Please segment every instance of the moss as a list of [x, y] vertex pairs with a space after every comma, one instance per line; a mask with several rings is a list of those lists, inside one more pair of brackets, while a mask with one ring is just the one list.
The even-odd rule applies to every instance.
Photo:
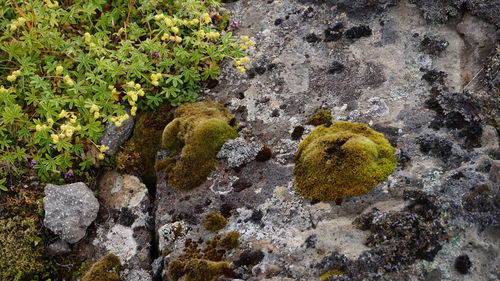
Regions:
[[394, 171], [396, 164], [395, 150], [381, 133], [374, 131], [365, 124], [337, 121], [330, 127], [321, 126], [312, 131], [300, 144], [295, 159], [296, 164], [294, 169], [295, 181], [295, 190], [309, 199], [314, 200], [329, 201], [351, 196], [358, 196], [364, 194], [379, 183], [384, 180]]
[[169, 263], [168, 271], [168, 279], [176, 281], [183, 277], [182, 281], [214, 281], [218, 279], [225, 271], [229, 270], [230, 266], [227, 262], [214, 262], [209, 260], [203, 259], [193, 259], [185, 263], [178, 260], [174, 260]]
[[240, 234], [237, 232], [228, 232], [220, 241], [220, 245], [225, 248], [228, 249], [233, 249], [238, 247], [239, 246], [239, 242]]
[[102, 258], [98, 261], [94, 263], [81, 279], [83, 281], [121, 281], [120, 273], [121, 269], [121, 263], [119, 257], [113, 254], [108, 254]]
[[203, 101], [184, 105], [178, 108], [175, 112], [175, 119], [165, 127], [162, 137], [162, 148], [168, 150], [170, 154], [162, 163], [159, 167], [163, 167], [166, 173], [169, 186], [181, 190], [189, 190], [201, 185], [212, 171], [216, 168], [217, 160], [216, 156], [221, 147], [227, 140], [236, 138], [238, 135], [237, 128], [234, 122], [234, 115], [228, 111], [220, 104], [210, 101]]
[[155, 158], [161, 143], [161, 138], [163, 130], [168, 123], [173, 119], [173, 112], [169, 104], [165, 104], [152, 111], [148, 111], [138, 114], [131, 139], [123, 145], [121, 150], [116, 154], [116, 164], [119, 171], [140, 177], [147, 186], [154, 186], [156, 181]]
[[223, 216], [221, 214], [215, 213], [212, 213], [208, 214], [205, 220], [204, 225], [205, 229], [210, 230], [208, 231], [216, 232], [223, 228], [227, 225], [227, 219]]
[[318, 126], [321, 125], [327, 125], [331, 124], [332, 116], [331, 112], [327, 110], [320, 110], [308, 118], [308, 120], [307, 124], [310, 125]]
[[340, 270], [334, 269], [333, 269], [319, 276], [319, 280], [320, 279], [326, 280], [330, 278], [328, 277], [332, 277], [340, 275], [344, 275], [345, 273], [345, 272]]
[[43, 252], [43, 245], [35, 224], [29, 220], [25, 220], [19, 216], [10, 218], [0, 219], [0, 280], [31, 280], [32, 275], [38, 273], [44, 269]]

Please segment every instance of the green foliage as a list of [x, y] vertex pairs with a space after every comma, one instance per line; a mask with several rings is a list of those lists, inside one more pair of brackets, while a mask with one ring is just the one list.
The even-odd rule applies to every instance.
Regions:
[[234, 120], [234, 115], [225, 109], [223, 105], [210, 101], [204, 101], [195, 103], [187, 104], [180, 107], [175, 111], [175, 119], [166, 126], [162, 136], [162, 147], [170, 152], [169, 156], [158, 163], [157, 168], [165, 171], [168, 177], [167, 181], [170, 186], [176, 189], [183, 190], [189, 190], [201, 185], [212, 171], [216, 168], [217, 160], [216, 156], [221, 147], [227, 140], [236, 138], [238, 136], [237, 127]]
[[337, 121], [330, 127], [320, 126], [316, 128], [300, 143], [295, 159], [296, 164], [294, 169], [295, 181], [295, 190], [311, 200], [329, 201], [351, 196], [358, 196], [364, 194], [380, 182], [384, 180], [394, 171], [396, 164], [395, 150], [381, 133], [374, 131], [365, 124]]
[[119, 257], [113, 254], [108, 254], [92, 265], [89, 269], [83, 276], [81, 280], [84, 281], [121, 281], [120, 273], [122, 266]]
[[204, 222], [204, 225], [205, 229], [214, 232], [216, 232], [220, 230], [226, 226], [228, 222], [226, 218], [220, 214], [218, 213], [211, 213], [209, 214], [208, 214]]
[[0, 280], [31, 280], [30, 278], [44, 270], [43, 252], [44, 250], [39, 233], [34, 223], [19, 216], [10, 218], [0, 219]]
[[228, 30], [221, 29], [228, 26], [226, 12], [221, 9], [219, 0], [118, 0], [114, 1], [96, 0], [70, 0], [57, 2], [53, 0], [10, 0], [0, 2], [0, 152], [0, 178], [14, 177], [26, 174], [29, 162], [34, 160], [38, 163], [33, 167], [44, 180], [58, 179], [71, 168], [77, 177], [103, 159], [106, 148], [95, 144], [101, 137], [107, 122], [111, 122], [118, 126], [137, 111], [149, 107], [154, 108], [166, 100], [175, 106], [196, 98], [203, 81], [215, 78], [220, 72], [219, 64], [222, 60], [233, 58], [240, 72], [245, 71], [240, 64], [248, 62], [244, 51], [254, 43], [246, 37], [235, 39]]

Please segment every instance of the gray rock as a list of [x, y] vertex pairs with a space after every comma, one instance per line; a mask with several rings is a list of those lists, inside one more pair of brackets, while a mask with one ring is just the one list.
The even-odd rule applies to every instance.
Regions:
[[153, 277], [157, 279], [162, 275], [162, 271], [164, 267], [163, 264], [164, 260], [165, 259], [161, 256], [154, 260], [151, 266], [152, 266]]
[[100, 198], [103, 208], [109, 212], [103, 212], [103, 217], [99, 219], [105, 222], [99, 224], [94, 234], [85, 245], [81, 245], [80, 255], [83, 260], [91, 260], [96, 256], [101, 256], [112, 253], [120, 257], [123, 266], [122, 279], [126, 281], [152, 280], [151, 263], [151, 247], [152, 243], [151, 218], [149, 211], [150, 205], [147, 187], [135, 176], [119, 173], [112, 171], [104, 174], [100, 179], [97, 186], [100, 193]]
[[135, 120], [132, 116], [129, 119], [124, 121], [120, 127], [116, 127], [112, 122], [108, 122], [106, 126], [105, 132], [100, 141], [100, 144], [107, 146], [108, 150], [104, 153], [111, 156], [115, 153], [119, 146], [123, 144], [130, 136], [133, 130]]
[[51, 256], [55, 256], [67, 254], [71, 252], [71, 248], [69, 244], [64, 241], [59, 239], [55, 242], [51, 244], [48, 246], [47, 247], [48, 254]]
[[240, 137], [226, 142], [223, 145], [217, 156], [220, 159], [227, 159], [228, 165], [229, 167], [234, 168], [253, 161], [260, 150], [262, 146], [255, 143], [250, 143]]
[[87, 227], [95, 220], [99, 209], [99, 202], [85, 183], [80, 182], [76, 183], [63, 185], [54, 185], [50, 184], [45, 187], [45, 196], [43, 200], [44, 208], [45, 212], [44, 225], [60, 237], [64, 241], [72, 244], [77, 242], [85, 236]]

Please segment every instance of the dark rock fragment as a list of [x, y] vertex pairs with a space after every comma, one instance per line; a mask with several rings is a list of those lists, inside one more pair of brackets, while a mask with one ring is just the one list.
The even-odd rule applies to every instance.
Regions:
[[321, 40], [316, 34], [312, 33], [308, 34], [305, 38], [305, 40], [309, 43], [315, 43], [320, 41]]
[[464, 254], [457, 257], [455, 261], [455, 268], [458, 272], [462, 274], [466, 274], [469, 273], [470, 267], [471, 269], [472, 264], [468, 255]]
[[291, 135], [291, 138], [294, 140], [299, 140], [302, 136], [304, 132], [304, 130], [305, 130], [303, 126], [298, 126], [296, 127], [295, 127]]
[[426, 54], [433, 55], [438, 55], [440, 54], [447, 48], [449, 44], [446, 40], [438, 38], [439, 37], [429, 35], [425, 35], [423, 39], [420, 44], [420, 51]]
[[263, 147], [259, 152], [256, 157], [256, 161], [263, 162], [267, 161], [272, 158], [272, 153], [271, 149], [267, 146], [263, 146]]
[[328, 73], [333, 74], [335, 74], [343, 72], [345, 68], [345, 66], [341, 63], [337, 61], [334, 61], [330, 66], [328, 70]]
[[349, 29], [345, 32], [345, 36], [350, 39], [358, 39], [362, 37], [368, 37], [372, 35], [372, 31], [370, 27], [365, 25], [359, 25], [361, 26], [356, 26]]
[[250, 251], [248, 250], [243, 252], [238, 259], [233, 263], [237, 266], [249, 265], [253, 265], [257, 264], [262, 261], [264, 257], [264, 253], [259, 249], [260, 250]]

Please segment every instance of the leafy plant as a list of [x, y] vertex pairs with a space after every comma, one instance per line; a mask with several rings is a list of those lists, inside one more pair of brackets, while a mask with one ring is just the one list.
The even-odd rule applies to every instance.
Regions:
[[175, 106], [196, 98], [204, 80], [215, 79], [220, 72], [219, 64], [225, 59], [233, 59], [238, 71], [245, 72], [244, 64], [250, 62], [244, 51], [254, 44], [248, 37], [235, 38], [230, 31], [234, 25], [228, 24], [228, 17], [219, 0], [67, 0], [59, 2], [52, 0], [9, 0], [0, 2], [0, 152], [0, 178], [11, 180], [35, 168], [43, 180], [61, 179], [66, 173], [80, 175], [103, 159], [106, 148], [97, 144], [108, 121], [118, 126], [137, 111], [149, 107], [154, 108], [166, 100]]

